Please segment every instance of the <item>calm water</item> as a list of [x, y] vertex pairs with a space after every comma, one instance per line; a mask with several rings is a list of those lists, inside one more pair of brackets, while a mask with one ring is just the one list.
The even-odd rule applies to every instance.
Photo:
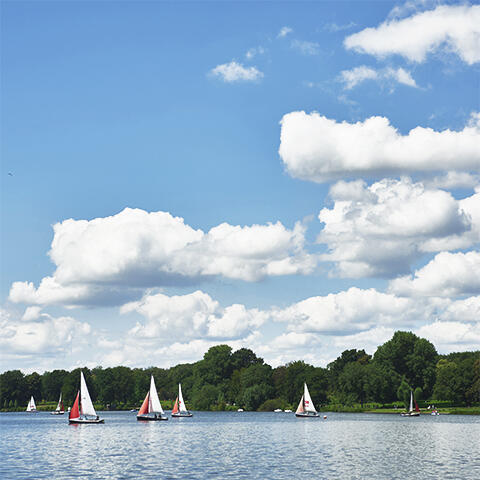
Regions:
[[167, 422], [138, 423], [133, 412], [104, 412], [105, 425], [68, 426], [66, 416], [52, 416], [46, 413], [0, 413], [0, 478], [5, 479], [181, 479], [333, 479], [464, 479], [480, 480], [480, 418], [464, 416], [405, 418], [395, 415], [351, 414], [328, 414], [328, 419], [296, 419], [293, 414], [278, 413], [196, 412], [191, 419], [171, 419]]

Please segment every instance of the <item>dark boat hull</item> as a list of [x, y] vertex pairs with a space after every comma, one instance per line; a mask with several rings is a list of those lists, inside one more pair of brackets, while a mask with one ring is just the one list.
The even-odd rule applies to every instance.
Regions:
[[69, 424], [102, 424], [104, 423], [104, 419], [69, 419]]
[[141, 415], [137, 415], [137, 420], [140, 421], [164, 421], [168, 420], [168, 417], [159, 415], [160, 416], [154, 415], [156, 416], [150, 416], [144, 415], [146, 416]]
[[65, 412], [63, 411], [53, 411], [49, 413], [52, 415], [64, 415]]
[[420, 413], [418, 412], [414, 412], [410, 413], [402, 413], [401, 416], [404, 417], [416, 417], [420, 416]]
[[318, 418], [321, 416], [317, 413], [312, 413], [308, 414], [296, 413], [296, 417], [303, 418]]

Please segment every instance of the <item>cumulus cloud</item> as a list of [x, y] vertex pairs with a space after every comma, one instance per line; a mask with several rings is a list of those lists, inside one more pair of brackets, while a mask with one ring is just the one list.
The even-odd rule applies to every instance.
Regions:
[[475, 187], [480, 185], [480, 175], [466, 172], [449, 171], [442, 175], [437, 176], [431, 179], [426, 179], [424, 183], [429, 186], [435, 188], [448, 189], [463, 188], [467, 188], [474, 189]]
[[108, 304], [118, 304], [127, 299], [138, 298], [138, 288], [184, 284], [220, 277], [250, 281], [257, 281], [269, 276], [311, 273], [316, 265], [315, 257], [304, 252], [305, 227], [299, 222], [292, 231], [284, 227], [280, 222], [263, 225], [237, 226], [223, 223], [206, 232], [196, 230], [185, 224], [183, 218], [175, 217], [166, 212], [148, 212], [138, 209], [127, 209], [113, 216], [94, 219], [90, 221], [69, 219], [54, 225], [54, 236], [49, 254], [56, 267], [54, 275], [43, 279], [37, 288], [30, 282], [15, 282], [10, 291], [10, 301], [42, 305], [51, 304], [75, 305], [108, 300]]
[[480, 240], [480, 216], [477, 212], [480, 206], [480, 199], [477, 194], [462, 200], [457, 200], [449, 193], [442, 190], [427, 188], [421, 183], [415, 183], [405, 177], [399, 180], [385, 179], [368, 186], [361, 180], [349, 182], [340, 181], [331, 187], [330, 196], [334, 202], [333, 208], [323, 208], [319, 214], [319, 219], [324, 225], [316, 241], [328, 245], [328, 252], [320, 257], [325, 261], [334, 262], [334, 274], [343, 277], [357, 278], [361, 277], [378, 276], [390, 277], [410, 272], [410, 266], [427, 252], [437, 252], [449, 248], [453, 249], [470, 247]]
[[432, 342], [440, 353], [449, 353], [453, 351], [470, 351], [479, 349], [480, 341], [480, 322], [471, 324], [458, 322], [448, 322], [436, 321], [418, 328], [415, 333], [421, 337], [427, 339]]
[[285, 26], [281, 28], [277, 36], [278, 38], [282, 38], [287, 36], [289, 34], [293, 32], [293, 29], [287, 26]]
[[226, 83], [247, 82], [253, 82], [263, 79], [264, 74], [255, 67], [254, 66], [246, 67], [235, 61], [230, 61], [232, 62], [219, 65], [214, 68], [210, 71], [210, 74], [221, 79]]
[[224, 308], [207, 294], [201, 291], [196, 291], [190, 294], [178, 296], [169, 296], [162, 294], [148, 294], [139, 301], [126, 304], [121, 309], [122, 314], [133, 311], [141, 314], [147, 321], [143, 324], [139, 322], [129, 333], [132, 337], [170, 339], [196, 339], [204, 338], [235, 339], [244, 337], [264, 323], [267, 314], [256, 309], [248, 310], [244, 305], [234, 304]]
[[390, 84], [395, 83], [399, 83], [408, 86], [418, 88], [418, 86], [410, 73], [402, 68], [395, 69], [390, 67], [378, 70], [363, 65], [349, 70], [345, 70], [340, 73], [340, 81], [344, 83], [344, 88], [349, 90], [368, 80], [372, 80], [377, 82]]
[[54, 355], [63, 355], [71, 350], [74, 342], [84, 342], [90, 333], [91, 329], [89, 324], [78, 321], [71, 317], [53, 317], [47, 314], [42, 314], [33, 321], [25, 317], [21, 320], [15, 319], [6, 311], [2, 309], [0, 313], [0, 349], [3, 354], [16, 357], [21, 357], [34, 355], [38, 357], [46, 357]]
[[364, 175], [397, 174], [408, 171], [421, 173], [452, 170], [463, 171], [480, 170], [480, 117], [477, 113], [473, 114], [468, 124], [460, 131], [445, 130], [439, 131], [419, 126], [411, 130], [407, 135], [403, 135], [384, 117], [371, 117], [355, 123], [339, 122], [314, 112], [309, 115], [302, 110], [284, 115], [281, 121], [281, 133], [279, 153], [289, 174], [294, 177], [317, 182], [323, 182], [337, 178]]
[[291, 42], [291, 47], [299, 52], [303, 55], [309, 56], [318, 55], [320, 52], [320, 46], [317, 42], [304, 41], [296, 39]]
[[345, 48], [373, 55], [379, 58], [383, 58], [389, 55], [400, 55], [413, 62], [424, 62], [428, 54], [439, 51], [448, 52], [456, 54], [466, 63], [471, 65], [480, 61], [480, 6], [462, 5], [451, 6], [441, 5], [433, 10], [417, 13], [407, 18], [388, 20], [375, 28], [368, 28], [347, 37], [344, 42]]
[[410, 300], [379, 292], [374, 289], [363, 290], [353, 287], [348, 290], [335, 294], [330, 294], [323, 296], [312, 297], [292, 305], [284, 309], [272, 312], [273, 318], [277, 321], [287, 322], [291, 331], [302, 332], [313, 332], [331, 335], [344, 335], [367, 330], [378, 324], [383, 325], [388, 325], [401, 321], [405, 324], [409, 322], [409, 318], [411, 307]]
[[410, 276], [406, 276], [392, 280], [390, 284], [390, 290], [398, 295], [415, 296], [429, 295], [434, 296], [453, 296], [467, 294], [475, 294], [480, 293], [480, 252], [476, 251], [472, 251], [465, 253], [458, 253], [442, 252], [436, 255], [427, 265], [416, 271], [414, 275]]

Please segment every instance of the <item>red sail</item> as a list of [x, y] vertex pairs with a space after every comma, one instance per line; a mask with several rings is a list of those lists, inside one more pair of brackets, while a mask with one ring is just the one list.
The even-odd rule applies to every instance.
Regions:
[[65, 411], [63, 402], [64, 401], [60, 402], [60, 411], [64, 411], [64, 409]]
[[70, 420], [71, 419], [74, 419], [79, 418], [80, 414], [79, 413], [79, 396], [80, 392], [78, 392], [74, 403], [69, 415]]
[[178, 403], [178, 397], [177, 397], [173, 408], [172, 410], [172, 414], [174, 414], [179, 412]]
[[148, 392], [139, 411], [138, 412], [137, 416], [140, 415], [142, 415], [148, 413], [149, 401], [149, 394]]
[[420, 412], [420, 410], [416, 401], [415, 402], [415, 410], [416, 412]]

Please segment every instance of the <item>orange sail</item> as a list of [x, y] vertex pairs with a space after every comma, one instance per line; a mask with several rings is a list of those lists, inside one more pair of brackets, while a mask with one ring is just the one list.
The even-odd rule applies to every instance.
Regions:
[[78, 392], [74, 403], [69, 415], [70, 420], [71, 419], [75, 419], [80, 417], [79, 408], [79, 398], [80, 392]]
[[174, 406], [172, 410], [172, 414], [174, 414], [179, 412], [178, 397], [179, 396], [177, 396]]
[[149, 405], [149, 392], [148, 392], [139, 411], [138, 412], [137, 416], [140, 415], [142, 415], [148, 413]]

